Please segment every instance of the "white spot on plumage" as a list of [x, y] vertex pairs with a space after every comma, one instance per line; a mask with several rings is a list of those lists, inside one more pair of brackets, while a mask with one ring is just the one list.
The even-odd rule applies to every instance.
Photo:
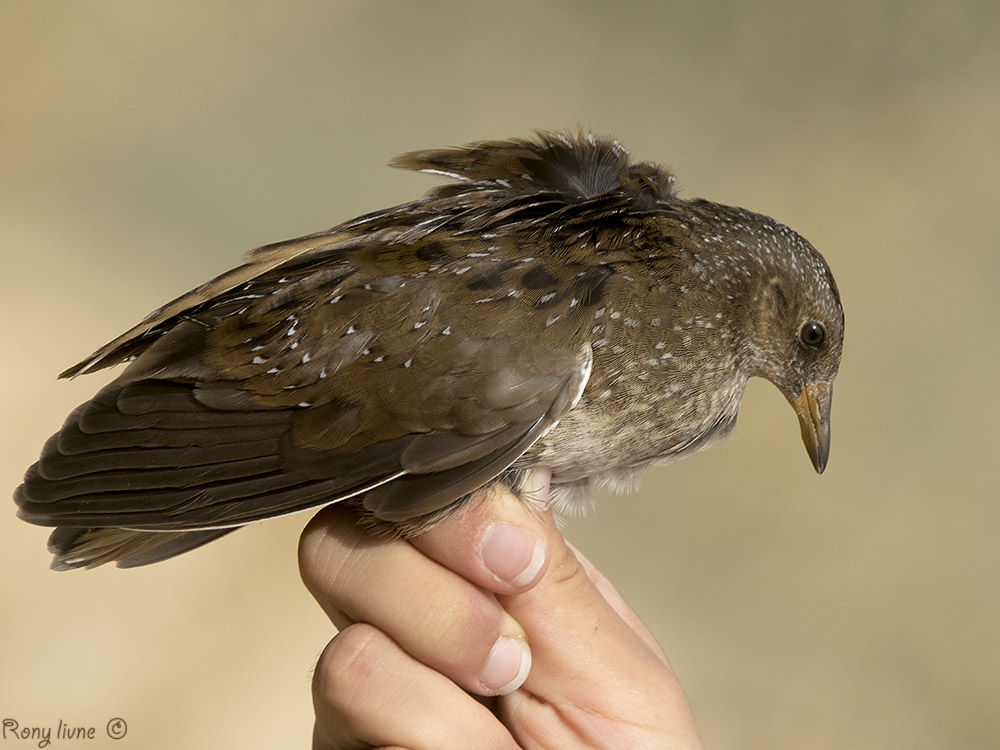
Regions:
[[424, 168], [419, 170], [420, 172], [428, 174], [433, 174], [461, 181], [468, 181], [468, 177], [458, 173], [432, 168]]

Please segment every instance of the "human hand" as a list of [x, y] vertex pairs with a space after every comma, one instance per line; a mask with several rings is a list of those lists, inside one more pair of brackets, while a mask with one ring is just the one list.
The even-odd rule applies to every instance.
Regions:
[[304, 582], [341, 632], [327, 646], [317, 664], [313, 684], [315, 712], [314, 750], [383, 747], [429, 750], [452, 748], [487, 750], [605, 748], [701, 748], [684, 692], [651, 634], [605, 578], [562, 538], [546, 505], [548, 476], [536, 471], [533, 509], [506, 492], [480, 493], [446, 521], [409, 540], [374, 537], [356, 525], [356, 516], [334, 505], [324, 510], [305, 528], [300, 545], [300, 566]]

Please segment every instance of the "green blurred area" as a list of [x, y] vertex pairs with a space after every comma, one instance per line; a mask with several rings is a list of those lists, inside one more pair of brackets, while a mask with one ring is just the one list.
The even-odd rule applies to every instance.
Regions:
[[[751, 383], [735, 435], [724, 447], [650, 473], [637, 495], [604, 498], [590, 517], [570, 520], [567, 534], [603, 569], [656, 633], [688, 690], [706, 746], [758, 749], [1000, 747], [1000, 508], [996, 483], [999, 355], [991, 337], [998, 297], [997, 208], [1000, 190], [1000, 6], [993, 2], [695, 3], [439, 3], [41, 2], [0, 5], [0, 299], [3, 327], [1, 486], [11, 491], [63, 417], [108, 379], [104, 374], [60, 384], [54, 376], [163, 302], [235, 264], [243, 251], [415, 197], [435, 182], [382, 166], [402, 151], [582, 126], [618, 137], [638, 159], [666, 162], [677, 171], [683, 192], [767, 213], [797, 229], [825, 254], [839, 281], [847, 316], [846, 347], [834, 404], [833, 452], [826, 475], [814, 477], [789, 407], [770, 384]], [[0, 519], [3, 559], [0, 569], [0, 713], [25, 725], [68, 722], [102, 727], [114, 715], [129, 722], [123, 748], [308, 746], [311, 729], [309, 671], [333, 630], [297, 580], [294, 545], [306, 515], [257, 526], [164, 565], [133, 571], [49, 572], [43, 531], [15, 520], [12, 503]]]

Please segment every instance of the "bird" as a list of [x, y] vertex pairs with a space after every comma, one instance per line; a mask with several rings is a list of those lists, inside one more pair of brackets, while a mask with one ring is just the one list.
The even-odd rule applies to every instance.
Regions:
[[59, 376], [72, 377], [126, 363], [117, 377], [69, 415], [14, 493], [19, 516], [32, 524], [55, 527], [48, 541], [55, 569], [146, 565], [186, 552], [252, 522], [343, 501], [375, 529], [413, 535], [449, 516], [479, 488], [500, 484], [518, 494], [533, 468], [550, 470], [553, 502], [568, 509], [587, 503], [594, 484], [625, 489], [645, 467], [665, 464], [720, 442], [732, 432], [747, 380], [758, 375], [773, 383], [795, 410], [814, 470], [822, 474], [829, 456], [832, 388], [842, 354], [844, 316], [838, 289], [827, 262], [803, 236], [768, 216], [702, 199], [680, 198], [674, 173], [657, 163], [635, 161], [617, 140], [581, 132], [535, 131], [532, 136], [402, 154], [389, 165], [448, 179], [416, 200], [361, 216], [333, 228], [252, 250], [244, 263], [160, 307], [132, 328]]

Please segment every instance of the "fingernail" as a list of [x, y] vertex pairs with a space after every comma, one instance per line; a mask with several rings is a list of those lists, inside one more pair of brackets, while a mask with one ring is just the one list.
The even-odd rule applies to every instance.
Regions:
[[527, 678], [531, 667], [531, 653], [524, 638], [513, 638], [502, 635], [496, 642], [491, 650], [486, 666], [481, 677], [481, 683], [488, 693], [495, 695], [506, 695], [519, 688]]
[[487, 569], [500, 580], [517, 587], [525, 586], [533, 581], [544, 564], [545, 556], [545, 546], [541, 541], [529, 533], [515, 526], [503, 523], [499, 523], [488, 527], [485, 533], [481, 553], [482, 560]]

